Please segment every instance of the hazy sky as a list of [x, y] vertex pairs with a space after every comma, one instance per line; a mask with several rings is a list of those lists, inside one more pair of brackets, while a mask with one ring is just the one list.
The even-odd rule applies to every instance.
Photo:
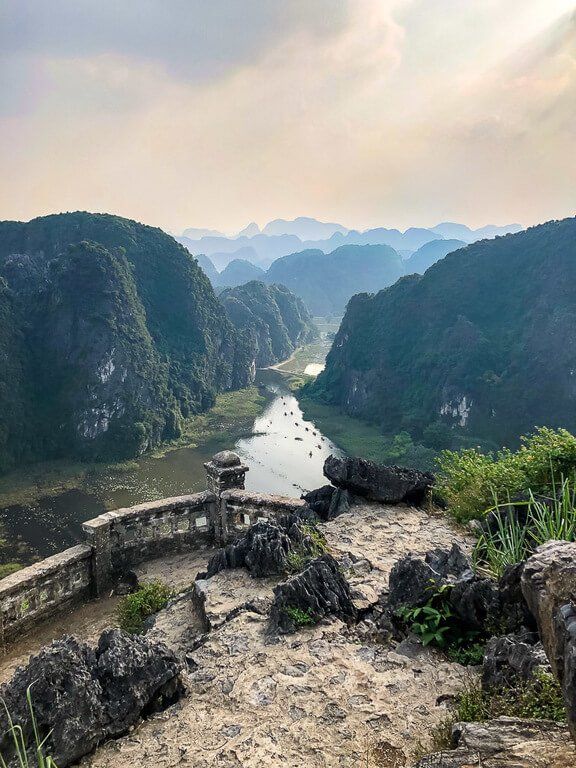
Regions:
[[26, 219], [45, 213], [77, 209], [113, 212], [177, 231], [192, 225], [234, 230], [253, 220], [309, 215], [355, 227], [429, 225], [448, 219], [476, 225], [517, 221], [524, 224], [572, 215], [576, 207], [576, 6], [574, 0], [0, 0], [0, 218]]

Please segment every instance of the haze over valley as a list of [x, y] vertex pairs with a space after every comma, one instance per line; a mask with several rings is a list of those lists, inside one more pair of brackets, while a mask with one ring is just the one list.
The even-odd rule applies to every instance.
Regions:
[[0, 768], [575, 768], [576, 751], [576, 0], [49, 0], [2, 0], [0, 15]]

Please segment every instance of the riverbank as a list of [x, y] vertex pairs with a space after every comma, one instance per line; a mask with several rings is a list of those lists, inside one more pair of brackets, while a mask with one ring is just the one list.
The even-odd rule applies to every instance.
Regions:
[[269, 399], [260, 388], [253, 386], [248, 388], [219, 394], [213, 407], [204, 413], [198, 414], [188, 419], [180, 436], [175, 440], [165, 444], [135, 460], [119, 463], [80, 463], [65, 461], [45, 462], [27, 466], [0, 478], [0, 507], [32, 503], [41, 497], [56, 495], [72, 489], [80, 489], [89, 493], [100, 489], [102, 482], [109, 481], [111, 476], [121, 477], [137, 469], [142, 461], [161, 458], [170, 452], [185, 447], [193, 449], [220, 441], [223, 446], [235, 441], [249, 432], [253, 421], [263, 412]]

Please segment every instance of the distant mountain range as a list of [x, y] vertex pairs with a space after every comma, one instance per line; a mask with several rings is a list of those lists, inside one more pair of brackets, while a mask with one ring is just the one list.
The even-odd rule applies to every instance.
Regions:
[[459, 240], [434, 240], [422, 246], [410, 258], [403, 260], [396, 250], [386, 245], [343, 245], [328, 253], [318, 249], [303, 250], [282, 257], [274, 261], [266, 271], [245, 259], [233, 259], [219, 274], [208, 256], [201, 255], [199, 262], [217, 291], [229, 287], [240, 286], [254, 279], [269, 284], [284, 285], [303, 301], [310, 312], [315, 316], [338, 315], [343, 313], [349, 299], [356, 293], [377, 291], [390, 285], [403, 275], [415, 272], [421, 273], [448, 253], [467, 245]]
[[576, 217], [534, 227], [520, 233], [472, 244], [450, 254], [428, 269], [423, 276], [412, 274], [374, 295], [357, 295], [351, 300], [327, 360], [326, 368], [307, 393], [377, 425], [387, 434], [407, 431], [414, 440], [435, 448], [480, 444], [487, 448], [517, 444], [518, 437], [540, 425], [576, 430], [576, 348], [574, 332], [576, 325]]
[[352, 230], [336, 223], [320, 222], [313, 218], [301, 217], [291, 221], [278, 219], [268, 223], [262, 230], [253, 222], [236, 236], [230, 237], [214, 230], [198, 229], [187, 229], [177, 238], [193, 255], [202, 254], [209, 256], [217, 269], [221, 270], [232, 260], [243, 259], [258, 265], [265, 270], [275, 259], [304, 250], [319, 250], [328, 253], [343, 245], [389, 245], [406, 258], [428, 242], [440, 239], [457, 239], [466, 243], [522, 230], [518, 223], [501, 227], [490, 225], [474, 230], [462, 224], [446, 222], [431, 228], [412, 227], [403, 232], [397, 229], [375, 228], [364, 231]]
[[444, 240], [434, 240], [424, 244], [407, 259], [404, 262], [405, 274], [415, 273], [422, 274], [432, 265], [450, 253], [468, 245], [464, 241], [455, 239], [446, 239]]

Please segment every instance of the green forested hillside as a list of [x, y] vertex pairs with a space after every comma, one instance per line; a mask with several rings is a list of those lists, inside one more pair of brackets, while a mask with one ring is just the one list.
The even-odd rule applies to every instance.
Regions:
[[480, 443], [486, 447], [515, 444], [519, 436], [542, 424], [576, 430], [576, 218], [537, 226], [521, 233], [476, 243], [447, 256], [422, 275], [408, 276], [375, 295], [358, 295], [352, 299], [327, 360], [326, 368], [307, 393], [315, 398], [337, 405], [350, 414], [364, 417], [387, 433], [409, 432], [415, 440], [435, 448]]
[[423, 274], [428, 268], [448, 254], [466, 246], [466, 243], [460, 240], [455, 239], [451, 240], [435, 240], [425, 244], [409, 257], [404, 263], [405, 274], [411, 274], [416, 273]]
[[284, 285], [303, 300], [310, 312], [316, 316], [324, 316], [342, 313], [352, 295], [365, 291], [374, 291], [394, 283], [404, 272], [401, 258], [395, 250], [386, 245], [345, 245], [329, 253], [325, 253], [319, 250], [308, 250], [288, 255], [276, 260], [270, 267], [265, 277], [266, 282]]
[[283, 286], [269, 285], [257, 281], [253, 281], [246, 284], [224, 290], [220, 295], [220, 299], [230, 320], [236, 328], [247, 336], [258, 367], [263, 367], [277, 363], [289, 357], [296, 347], [314, 340], [318, 334], [311, 317], [303, 302]]
[[27, 222], [0, 222], [0, 471], [26, 461], [58, 457], [121, 458], [132, 456], [178, 434], [182, 418], [210, 407], [217, 392], [249, 383], [252, 354], [246, 339], [232, 328], [206, 276], [188, 252], [162, 231], [114, 216], [81, 212], [43, 217]]

